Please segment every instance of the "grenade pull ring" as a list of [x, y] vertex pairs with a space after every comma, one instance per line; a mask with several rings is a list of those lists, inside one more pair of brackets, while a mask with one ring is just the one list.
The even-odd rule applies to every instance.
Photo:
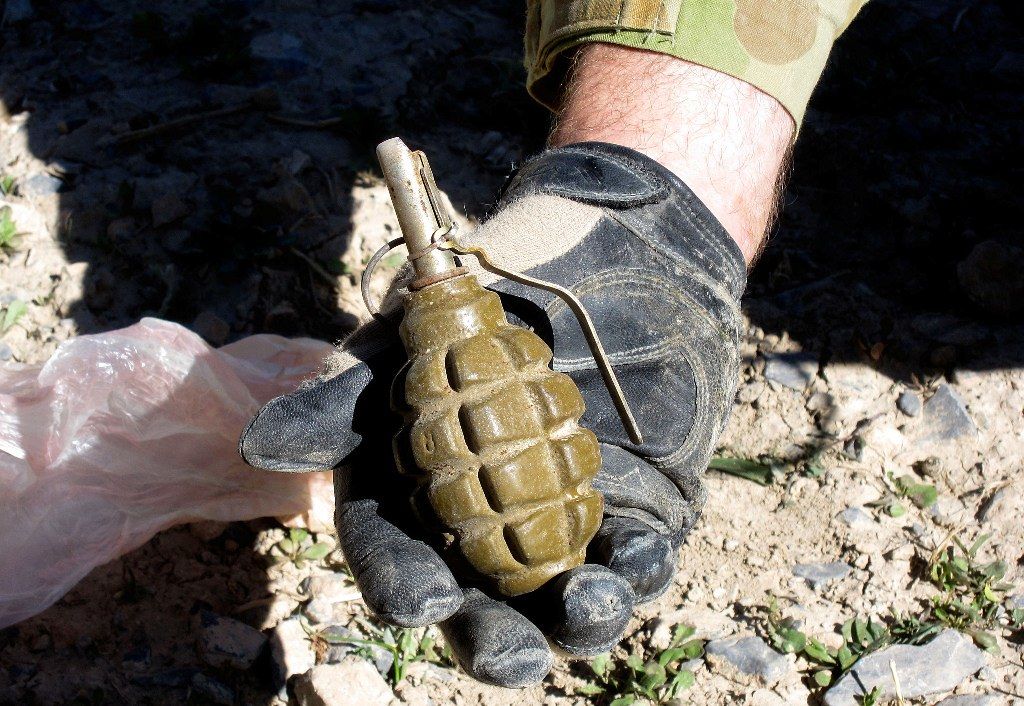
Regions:
[[526, 286], [542, 289], [559, 297], [573, 313], [579, 324], [625, 430], [633, 444], [643, 444], [643, 437], [592, 320], [582, 302], [569, 290], [557, 284], [503, 268], [494, 262], [483, 247], [461, 243], [454, 235], [457, 229], [442, 201], [425, 155], [419, 151], [412, 151], [397, 137], [379, 144], [377, 151], [391, 194], [403, 236], [390, 241], [377, 250], [368, 262], [361, 276], [361, 293], [368, 311], [375, 317], [379, 316], [377, 305], [371, 299], [370, 284], [373, 271], [384, 256], [400, 244], [406, 244], [416, 278], [408, 285], [411, 291], [467, 273], [468, 269], [457, 265], [451, 253], [475, 256], [484, 269]]

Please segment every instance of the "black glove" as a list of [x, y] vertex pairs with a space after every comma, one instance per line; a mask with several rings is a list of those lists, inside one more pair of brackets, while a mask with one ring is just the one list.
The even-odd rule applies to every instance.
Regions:
[[242, 434], [239, 453], [254, 467], [278, 471], [307, 471], [335, 467], [339, 541], [368, 606], [384, 620], [404, 627], [438, 623], [463, 667], [476, 678], [504, 686], [526, 686], [545, 677], [552, 660], [545, 637], [572, 655], [606, 652], [620, 639], [635, 604], [657, 597], [672, 581], [679, 546], [701, 511], [706, 495], [700, 480], [727, 417], [736, 384], [741, 320], [738, 301], [745, 283], [744, 261], [738, 247], [698, 198], [677, 178], [654, 161], [630, 149], [603, 143], [583, 143], [548, 151], [526, 163], [509, 180], [495, 216], [462, 241], [483, 245], [496, 263], [569, 288], [581, 299], [592, 317], [646, 441], [638, 447], [629, 441], [572, 312], [551, 294], [481, 273], [480, 280], [501, 294], [511, 322], [530, 327], [553, 347], [555, 369], [568, 373], [579, 387], [587, 405], [582, 421], [602, 442], [603, 467], [593, 485], [605, 496], [604, 522], [588, 549], [588, 564], [567, 572], [532, 594], [508, 601], [490, 595], [470, 577], [455, 576], [411, 517], [408, 483], [394, 472], [390, 438], [401, 422], [388, 408], [390, 383], [405, 357], [394, 331], [375, 321], [353, 334], [317, 380], [267, 404]]

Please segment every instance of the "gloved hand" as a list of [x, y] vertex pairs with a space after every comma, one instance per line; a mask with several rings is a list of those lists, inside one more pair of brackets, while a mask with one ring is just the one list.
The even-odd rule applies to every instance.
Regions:
[[[741, 319], [738, 302], [745, 283], [745, 267], [739, 248], [695, 195], [676, 176], [637, 152], [610, 144], [582, 143], [545, 152], [522, 166], [509, 180], [495, 216], [461, 241], [484, 246], [492, 259], [504, 267], [571, 288], [592, 316], [646, 441], [638, 447], [629, 441], [575, 319], [566, 306], [551, 294], [478, 272], [482, 283], [501, 293], [510, 322], [530, 327], [553, 347], [555, 368], [571, 375], [587, 402], [582, 424], [595, 432], [602, 444], [602, 468], [593, 485], [605, 496], [604, 522], [589, 547], [587, 564], [565, 573], [530, 595], [500, 601], [461, 576], [459, 581], [412, 519], [407, 483], [394, 471], [390, 440], [401, 421], [388, 408], [389, 386], [405, 355], [394, 331], [376, 320], [353, 334], [318, 379], [266, 404], [241, 435], [240, 454], [254, 467], [278, 471], [307, 471], [335, 467], [339, 542], [368, 607], [384, 620], [404, 627], [438, 623], [462, 666], [477, 679], [504, 686], [524, 686], [541, 680], [551, 667], [550, 642], [573, 655], [605, 652], [619, 640], [636, 603], [650, 600], [666, 590], [676, 569], [678, 548], [706, 502], [701, 478], [730, 408], [736, 383]], [[399, 301], [397, 284], [388, 300]]]

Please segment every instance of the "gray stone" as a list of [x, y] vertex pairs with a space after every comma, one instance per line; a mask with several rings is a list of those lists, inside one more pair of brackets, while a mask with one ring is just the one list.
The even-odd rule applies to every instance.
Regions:
[[388, 704], [393, 699], [393, 692], [375, 668], [367, 661], [355, 656], [347, 656], [339, 663], [321, 665], [314, 667], [297, 679], [295, 685], [295, 696], [299, 706], [371, 706]]
[[202, 337], [213, 346], [220, 346], [224, 344], [230, 333], [230, 325], [212, 311], [204, 310], [194, 319], [191, 326], [192, 330]]
[[954, 630], [946, 629], [927, 645], [894, 645], [870, 654], [863, 658], [824, 695], [824, 706], [856, 706], [861, 698], [877, 686], [881, 693], [881, 702], [895, 698], [896, 694], [890, 667], [891, 661], [898, 676], [903, 697], [909, 699], [953, 690], [964, 680], [985, 666], [985, 654], [975, 646], [970, 638]]
[[791, 667], [791, 659], [772, 650], [766, 643], [756, 636], [739, 636], [708, 642], [705, 647], [706, 660], [715, 671], [721, 672], [726, 676], [742, 683], [754, 683], [766, 686], [772, 686], [784, 677]]
[[922, 403], [920, 398], [917, 394], [910, 391], [904, 391], [899, 396], [896, 403], [898, 409], [903, 413], [911, 417], [916, 417], [921, 413]]
[[0, 361], [9, 361], [13, 356], [13, 351], [7, 343], [0, 342]]
[[793, 574], [798, 577], [806, 580], [814, 590], [818, 590], [835, 581], [842, 579], [850, 573], [853, 568], [844, 562], [830, 562], [826, 563], [805, 563], [794, 565]]
[[971, 694], [969, 695], [958, 695], [948, 697], [937, 703], [936, 706], [996, 706], [999, 702], [998, 697], [988, 694]]
[[174, 222], [188, 215], [189, 211], [188, 205], [180, 198], [175, 194], [165, 194], [154, 199], [151, 206], [151, 212], [153, 227], [159, 227]]
[[310, 55], [305, 49], [302, 41], [298, 36], [285, 32], [276, 31], [262, 34], [254, 37], [250, 44], [251, 55], [262, 62], [274, 74], [279, 77], [294, 76], [303, 72], [312, 62]]
[[764, 374], [765, 378], [783, 385], [792, 389], [800, 391], [804, 390], [817, 374], [819, 366], [817, 357], [808, 353], [798, 352], [772, 354], [767, 359]]
[[213, 703], [225, 706], [232, 706], [235, 702], [235, 693], [232, 688], [221, 682], [213, 678], [197, 672], [192, 678], [191, 682], [191, 686], [194, 691]]
[[257, 630], [242, 622], [215, 614], [202, 609], [197, 616], [197, 649], [200, 656], [207, 664], [216, 667], [230, 667], [238, 669], [246, 669], [252, 665], [266, 642], [266, 637]]
[[875, 523], [873, 517], [860, 506], [851, 506], [842, 511], [839, 516], [840, 520], [850, 527], [865, 526]]
[[315, 665], [315, 653], [311, 642], [298, 618], [290, 618], [278, 624], [270, 634], [270, 646], [275, 685], [280, 688], [285, 686], [289, 678], [294, 675], [304, 673]]
[[21, 22], [30, 19], [34, 16], [34, 10], [30, 0], [7, 0], [3, 14], [4, 22], [11, 23]]
[[64, 181], [57, 177], [47, 173], [33, 175], [18, 185], [20, 193], [26, 196], [46, 196], [56, 194], [64, 187]]
[[[392, 652], [380, 645], [367, 645], [339, 642], [334, 642], [328, 649], [325, 655], [325, 662], [330, 663], [339, 663], [347, 656], [362, 653], [371, 660], [378, 671], [383, 676], [387, 676], [394, 663], [394, 656]], [[322, 634], [327, 634], [335, 638], [348, 638], [356, 640], [366, 640], [363, 636], [343, 626], [335, 625], [327, 628]]]
[[1009, 243], [995, 240], [987, 240], [977, 244], [965, 260], [958, 264], [957, 273], [960, 285], [969, 299], [980, 308], [992, 314], [1008, 316], [1024, 311], [1024, 272], [1018, 264], [1024, 256], [1024, 250]]
[[923, 404], [923, 429], [924, 439], [932, 441], [947, 440], [953, 440], [963, 436], [977, 434], [978, 430], [963, 401], [953, 388], [947, 384], [943, 383], [938, 388], [934, 395]]

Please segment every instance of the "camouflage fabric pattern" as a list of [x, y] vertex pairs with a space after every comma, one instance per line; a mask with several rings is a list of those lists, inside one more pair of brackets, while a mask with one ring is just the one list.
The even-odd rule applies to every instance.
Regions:
[[667, 54], [732, 75], [749, 83], [777, 99], [789, 111], [799, 126], [812, 92], [822, 72], [834, 41], [847, 27], [867, 0], [527, 0], [525, 61], [528, 73], [527, 86], [533, 96], [552, 109], [567, 65], [566, 57], [569, 49], [588, 42], [613, 43]]

